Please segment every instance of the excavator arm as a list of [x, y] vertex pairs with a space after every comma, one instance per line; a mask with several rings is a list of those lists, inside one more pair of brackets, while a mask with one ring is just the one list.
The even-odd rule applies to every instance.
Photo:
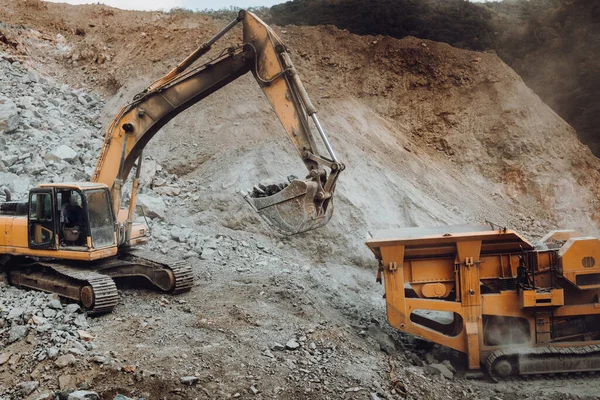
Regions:
[[[245, 198], [261, 216], [274, 227], [285, 233], [292, 234], [306, 231], [326, 225], [332, 215], [333, 209], [332, 198], [338, 176], [345, 167], [337, 159], [317, 117], [316, 110], [312, 104], [284, 45], [276, 34], [254, 14], [242, 10], [237, 18], [178, 65], [169, 73], [153, 83], [130, 103], [121, 109], [109, 126], [97, 165], [91, 181], [104, 183], [111, 189], [115, 216], [121, 208], [122, 187], [137, 159], [140, 170], [142, 151], [151, 138], [168, 122], [178, 114], [244, 74], [252, 72], [300, 155], [308, 170], [308, 177], [304, 180], [294, 179], [282, 190], [268, 197], [253, 197], [249, 195]], [[243, 45], [227, 49], [207, 63], [192, 67], [193, 63], [209, 51], [214, 43], [239, 22], [243, 23]], [[133, 218], [137, 185], [137, 175], [134, 179], [128, 217], [129, 227]], [[320, 154], [310, 127], [310, 117], [328, 154]]]

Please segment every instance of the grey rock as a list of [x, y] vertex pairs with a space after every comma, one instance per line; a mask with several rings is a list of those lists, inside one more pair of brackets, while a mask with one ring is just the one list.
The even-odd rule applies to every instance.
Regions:
[[39, 75], [33, 70], [29, 70], [27, 74], [27, 76], [31, 82], [39, 82]]
[[430, 364], [425, 367], [425, 372], [432, 375], [441, 375], [448, 379], [453, 379], [454, 375], [445, 365], [441, 364]]
[[271, 358], [275, 358], [275, 357], [271, 352], [269, 349], [266, 349], [262, 354], [267, 357]]
[[55, 317], [57, 313], [56, 310], [49, 308], [45, 308], [43, 311], [43, 316], [46, 318], [51, 318]]
[[88, 323], [86, 318], [85, 315], [81, 314], [76, 317], [73, 322], [77, 327], [84, 328], [88, 327]]
[[79, 390], [73, 392], [69, 394], [67, 400], [100, 400], [100, 399], [99, 395], [95, 392], [84, 390]]
[[70, 161], [74, 160], [77, 157], [78, 153], [68, 146], [63, 144], [59, 146], [48, 154], [46, 155], [46, 159], [50, 160], [59, 161], [59, 160]]
[[13, 325], [10, 330], [9, 333], [9, 340], [8, 338], [9, 343], [13, 343], [24, 338], [27, 335], [29, 328], [27, 325]]
[[49, 302], [48, 307], [55, 310], [62, 310], [63, 307], [61, 303], [58, 299], [53, 299]]
[[59, 353], [59, 349], [55, 347], [51, 347], [47, 349], [48, 358], [52, 360], [54, 360], [57, 358]]
[[293, 340], [289, 340], [286, 344], [285, 347], [290, 350], [295, 350], [299, 348], [300, 346], [300, 345], [296, 340], [292, 339]]
[[162, 199], [157, 196], [153, 196], [145, 194], [139, 194], [137, 200], [136, 207], [138, 210], [138, 214], [145, 215], [149, 218], [153, 218], [164, 219], [166, 211], [166, 205]]
[[16, 385], [16, 387], [21, 394], [25, 396], [29, 395], [40, 386], [38, 381], [29, 381], [27, 382], [22, 382]]
[[25, 311], [25, 309], [17, 307], [12, 309], [11, 309], [7, 317], [8, 320], [11, 320], [20, 319], [23, 315]]
[[276, 351], [283, 351], [285, 348], [286, 347], [281, 344], [277, 343], [275, 343], [271, 346], [271, 350]]
[[83, 355], [83, 351], [77, 348], [73, 347], [68, 349], [68, 353], [78, 356], [79, 356]]
[[28, 162], [26, 168], [26, 172], [30, 175], [39, 175], [45, 173], [47, 170], [46, 165], [39, 159], [29, 163]]
[[180, 381], [182, 384], [190, 386], [195, 384], [198, 382], [199, 378], [195, 376], [186, 376], [180, 378]]
[[107, 358], [104, 356], [98, 355], [93, 358], [93, 361], [98, 364], [103, 364], [107, 362]]
[[15, 103], [9, 98], [4, 96], [0, 96], [0, 133], [8, 133], [12, 132], [17, 129], [19, 121], [19, 116], [17, 107]]
[[117, 394], [113, 399], [114, 400], [134, 400], [130, 398], [121, 394]]
[[9, 361], [10, 358], [12, 354], [7, 352], [3, 353], [0, 353], [0, 365], [2, 365]]
[[367, 330], [367, 334], [375, 340], [379, 345], [380, 349], [384, 352], [389, 355], [393, 354], [396, 350], [395, 344], [393, 340], [391, 339], [389, 335], [382, 331], [380, 327], [375, 324], [370, 324]]
[[18, 159], [18, 156], [15, 154], [3, 154], [0, 159], [4, 164], [7, 167], [9, 167], [16, 163]]
[[422, 360], [414, 353], [410, 353], [410, 355], [409, 357], [412, 363], [417, 366], [422, 367], [424, 364]]
[[72, 314], [77, 312], [80, 310], [80, 306], [79, 305], [75, 303], [70, 303], [72, 304], [68, 304], [65, 308], [65, 313], [68, 314]]
[[4, 187], [5, 184], [9, 188], [13, 195], [13, 198], [17, 198], [16, 196], [19, 194], [24, 194], [28, 192], [30, 187], [30, 183], [29, 179], [25, 176], [21, 176], [11, 173], [0, 172], [0, 181]]
[[72, 354], [68, 354], [58, 357], [58, 358], [55, 362], [55, 363], [59, 368], [63, 368], [76, 362], [76, 357]]
[[47, 332], [51, 330], [52, 329], [52, 325], [48, 323], [45, 324], [36, 326], [36, 332], [41, 333]]
[[452, 364], [449, 360], [444, 360], [440, 363], [442, 364], [448, 368], [452, 373], [456, 373], [456, 370]]

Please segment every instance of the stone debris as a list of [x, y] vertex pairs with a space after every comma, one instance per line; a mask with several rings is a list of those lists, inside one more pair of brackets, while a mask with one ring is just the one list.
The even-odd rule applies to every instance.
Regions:
[[[36, 182], [51, 182], [88, 181], [103, 142], [103, 136], [99, 120], [102, 104], [98, 97], [64, 85], [54, 84], [45, 79], [41, 79], [36, 72], [27, 70], [21, 63], [0, 61], [0, 173], [4, 174], [0, 180], [12, 193], [15, 200], [25, 198], [26, 191]], [[15, 84], [15, 76], [23, 76], [23, 81]], [[86, 106], [81, 105], [80, 98], [86, 99]], [[2, 135], [10, 135], [10, 140], [3, 139]]]
[[13, 325], [10, 330], [9, 333], [8, 344], [13, 343], [24, 338], [27, 335], [29, 328], [27, 325]]
[[81, 340], [86, 341], [92, 341], [94, 340], [94, 336], [92, 336], [89, 332], [82, 330], [77, 330], [78, 335]]
[[199, 380], [199, 378], [195, 376], [186, 376], [180, 378], [180, 382], [185, 385], [192, 386], [190, 385], [195, 385]]
[[29, 395], [40, 386], [38, 381], [27, 381], [29, 382], [23, 382], [19, 383], [16, 387], [19, 392], [24, 396], [28, 396]]
[[425, 366], [424, 369], [425, 372], [431, 375], [439, 375], [443, 376], [448, 379], [453, 379], [454, 375], [444, 364], [433, 363], [435, 364], [430, 364]]
[[[87, 326], [87, 317], [81, 313], [78, 305], [64, 305], [54, 296], [41, 292], [20, 290], [0, 282], [0, 327], [0, 348], [4, 349], [0, 355], [0, 368], [8, 368], [13, 371], [17, 368], [31, 371], [31, 381], [21, 382], [12, 387], [0, 387], [0, 399], [7, 395], [7, 399], [53, 399], [52, 395], [42, 393], [38, 396], [32, 393], [40, 386], [48, 388], [48, 383], [53, 387], [57, 382], [56, 377], [50, 378], [41, 366], [63, 370], [76, 364], [78, 358], [84, 359], [93, 356], [94, 343], [87, 338], [93, 336], [86, 331], [81, 331], [80, 326]], [[59, 388], [76, 388], [77, 382], [73, 375], [66, 374], [58, 377]], [[30, 350], [23, 352], [23, 346]]]
[[73, 392], [69, 394], [67, 400], [100, 400], [100, 398], [98, 394], [94, 392], [90, 391], [83, 390], [79, 390]]
[[76, 357], [72, 354], [65, 354], [67, 355], [60, 356], [55, 362], [55, 363], [59, 368], [63, 368], [76, 362]]
[[17, 107], [13, 101], [9, 98], [4, 96], [0, 96], [0, 133], [10, 133], [16, 130], [18, 126], [19, 120], [19, 116]]
[[300, 345], [296, 340], [292, 339], [287, 342], [285, 346], [287, 350], [297, 350], [300, 346]]

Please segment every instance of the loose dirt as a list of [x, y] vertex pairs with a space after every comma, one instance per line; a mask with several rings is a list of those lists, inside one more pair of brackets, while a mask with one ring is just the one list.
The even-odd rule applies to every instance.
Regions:
[[[340, 159], [348, 165], [338, 184], [335, 216], [323, 229], [289, 238], [275, 233], [247, 206], [241, 195], [261, 180], [283, 181], [289, 174], [304, 176], [302, 163], [252, 77], [245, 76], [180, 115], [157, 135], [144, 154], [161, 166], [171, 185], [182, 189], [180, 194], [163, 195], [167, 208], [165, 221], [152, 223], [155, 248], [182, 255], [194, 246], [176, 239], [172, 229], [191, 228], [203, 252], [190, 257], [198, 283], [190, 293], [171, 298], [136, 287], [121, 291], [122, 302], [112, 314], [91, 320], [97, 347], [112, 360], [103, 366], [82, 362], [70, 371], [49, 368], [52, 383], [60, 375], [71, 374], [108, 398], [119, 392], [133, 397], [156, 398], [434, 398], [593, 398], [600, 388], [598, 378], [512, 382], [499, 385], [461, 379], [464, 361], [460, 355], [438, 351], [438, 361], [451, 360], [459, 371], [453, 382], [429, 375], [409, 361], [411, 353], [423, 358], [432, 351], [419, 341], [400, 335], [386, 325], [382, 287], [374, 283], [376, 264], [363, 243], [372, 231], [385, 228], [489, 221], [514, 228], [535, 240], [553, 228], [574, 228], [597, 235], [599, 162], [577, 139], [574, 130], [554, 113], [496, 55], [455, 49], [447, 45], [413, 38], [361, 37], [330, 27], [274, 27], [291, 50], [292, 56]], [[120, 105], [162, 75], [226, 23], [198, 14], [124, 11], [97, 5], [84, 6], [0, 0], [0, 49], [57, 82], [101, 93], [106, 101], [103, 120], [105, 127]], [[240, 31], [227, 34], [221, 47], [239, 42]], [[19, 377], [2, 376], [6, 388], [31, 372], [24, 369]], [[200, 378], [195, 387], [182, 385], [179, 378], [192, 375]], [[388, 356], [381, 334], [396, 347]], [[284, 349], [289, 340], [297, 341], [298, 350]]]

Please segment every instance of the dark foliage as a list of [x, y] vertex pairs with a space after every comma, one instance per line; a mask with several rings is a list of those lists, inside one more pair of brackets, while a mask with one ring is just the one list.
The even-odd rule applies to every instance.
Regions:
[[279, 25], [317, 25], [330, 24], [357, 34], [380, 34], [401, 38], [411, 36], [448, 43], [457, 47], [479, 50], [492, 49], [522, 76], [524, 80], [540, 97], [577, 130], [581, 141], [589, 146], [596, 155], [600, 155], [600, 0], [505, 0], [500, 2], [474, 3], [463, 0], [294, 0], [271, 8], [271, 21]]
[[318, 25], [330, 24], [357, 34], [387, 35], [399, 38], [411, 36], [450, 43], [455, 46], [481, 50], [490, 47], [493, 42], [494, 34], [491, 24], [491, 14], [488, 9], [464, 0], [371, 0], [367, 2], [360, 0], [325, 1], [321, 0], [296, 0], [271, 7], [272, 20], [277, 24]]
[[524, 80], [539, 96], [576, 129], [581, 141], [589, 146], [596, 156], [600, 156], [600, 3], [596, 0], [510, 0], [497, 3], [485, 4], [494, 14], [494, 24], [497, 28], [498, 36], [494, 47], [500, 56], [522, 76]]

